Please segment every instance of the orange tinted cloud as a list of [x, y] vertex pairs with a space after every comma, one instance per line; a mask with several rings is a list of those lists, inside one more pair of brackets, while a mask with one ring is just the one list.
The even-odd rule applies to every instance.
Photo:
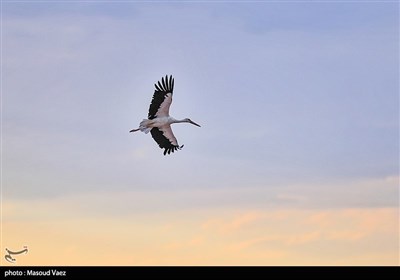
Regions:
[[[398, 265], [398, 208], [318, 209], [221, 209], [193, 209], [185, 211], [169, 211], [130, 213], [117, 217], [110, 216], [102, 217], [95, 214], [96, 207], [105, 207], [108, 195], [96, 197], [99, 201], [92, 205], [87, 197], [83, 197], [91, 211], [82, 211], [73, 207], [79, 199], [64, 198], [57, 201], [52, 201], [43, 199], [39, 202], [29, 201], [20, 202], [8, 201], [3, 205], [3, 247], [18, 249], [27, 244], [30, 252], [18, 259], [18, 265], [335, 265], [339, 264], [372, 265]], [[121, 195], [127, 200], [126, 194]]]

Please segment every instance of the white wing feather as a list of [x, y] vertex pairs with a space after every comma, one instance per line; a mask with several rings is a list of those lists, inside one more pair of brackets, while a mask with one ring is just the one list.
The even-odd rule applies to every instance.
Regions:
[[[168, 93], [165, 97], [164, 101], [161, 104], [158, 110], [157, 111], [156, 115], [158, 118], [163, 117], [169, 117], [169, 109], [172, 102], [172, 93]], [[172, 135], [172, 132], [171, 133]]]
[[178, 142], [173, 133], [170, 125], [165, 125], [161, 127], [159, 127], [159, 130], [163, 132], [164, 135], [173, 145], [178, 146]]

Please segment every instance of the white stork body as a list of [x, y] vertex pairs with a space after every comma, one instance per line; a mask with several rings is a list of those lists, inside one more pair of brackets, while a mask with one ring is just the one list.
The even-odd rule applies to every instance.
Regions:
[[167, 75], [164, 81], [164, 78], [155, 85], [156, 90], [155, 90], [149, 110], [148, 119], [144, 119], [140, 124], [138, 129], [134, 129], [129, 132], [141, 131], [147, 134], [147, 133], [151, 132], [153, 138], [158, 144], [160, 148], [164, 149], [164, 155], [168, 154], [182, 148], [183, 146], [179, 146], [177, 140], [174, 135], [171, 128], [171, 124], [176, 123], [190, 123], [199, 127], [201, 126], [187, 118], [181, 120], [177, 120], [169, 116], [169, 109], [172, 102], [172, 99], [174, 80], [171, 75], [169, 79]]

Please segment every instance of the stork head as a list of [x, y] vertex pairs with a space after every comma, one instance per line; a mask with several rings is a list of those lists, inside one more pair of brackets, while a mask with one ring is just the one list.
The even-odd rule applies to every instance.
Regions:
[[184, 121], [192, 124], [196, 126], [201, 127], [200, 125], [194, 122], [188, 118], [185, 118]]

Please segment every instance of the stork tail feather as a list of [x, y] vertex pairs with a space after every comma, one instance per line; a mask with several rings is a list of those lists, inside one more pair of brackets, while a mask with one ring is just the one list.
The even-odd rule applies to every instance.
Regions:
[[152, 128], [147, 126], [153, 121], [147, 119], [143, 119], [141, 123], [140, 121], [139, 129], [140, 131], [146, 133], [144, 134], [148, 134], [151, 130]]
[[143, 119], [142, 122], [141, 121], [138, 129], [133, 129], [129, 131], [131, 132], [135, 132], [141, 130], [139, 131], [146, 133], [144, 134], [148, 134], [151, 130], [153, 128], [148, 126], [152, 124], [152, 120], [147, 119]]

